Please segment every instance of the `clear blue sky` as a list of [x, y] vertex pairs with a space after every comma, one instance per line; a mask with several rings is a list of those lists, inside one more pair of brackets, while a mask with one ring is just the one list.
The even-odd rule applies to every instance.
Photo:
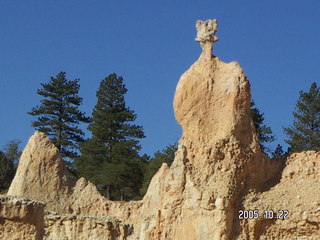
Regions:
[[68, 79], [80, 78], [81, 89], [80, 94], [84, 100], [81, 109], [90, 115], [96, 102], [95, 94], [101, 80], [109, 74], [114, 72], [123, 77], [128, 88], [127, 103], [138, 115], [137, 123], [144, 127], [146, 137], [141, 143], [143, 148], [142, 153], [150, 154], [179, 139], [181, 135], [181, 131], [174, 118], [172, 105], [175, 88], [179, 78], [199, 56], [201, 49], [194, 39], [196, 34], [195, 23], [197, 19], [217, 18], [219, 22], [218, 41], [215, 45], [214, 54], [227, 62], [235, 60], [239, 62], [251, 83], [252, 95], [258, 108], [265, 113], [265, 123], [271, 126], [277, 138], [276, 144], [283, 143], [284, 137], [282, 127], [287, 126], [292, 122], [292, 114], [300, 90], [308, 90], [313, 81], [320, 82], [320, 0], [299, 1], [295, 0], [276, 0], [262, 1], [252, 0], [202, 1], [148, 0], [98, 1], [70, 0], [66, 1], [0, 0], [0, 7], [0, 133], [0, 148], [11, 139], [21, 139], [23, 147], [34, 131], [30, 124], [33, 118], [26, 113], [40, 103], [40, 97], [35, 94], [41, 83], [47, 82], [60, 71], [66, 71]]

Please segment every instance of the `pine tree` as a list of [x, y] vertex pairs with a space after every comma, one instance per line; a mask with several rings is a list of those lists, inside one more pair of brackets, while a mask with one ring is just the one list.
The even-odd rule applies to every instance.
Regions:
[[281, 145], [279, 144], [278, 144], [275, 150], [272, 154], [273, 159], [274, 158], [277, 158], [284, 155], [284, 152]]
[[4, 153], [7, 159], [13, 163], [15, 167], [17, 166], [22, 152], [21, 151], [19, 148], [19, 146], [21, 142], [18, 140], [11, 140], [5, 145], [4, 149]]
[[141, 196], [144, 196], [147, 190], [149, 185], [152, 178], [162, 165], [162, 163], [167, 163], [169, 167], [170, 166], [174, 160], [175, 156], [175, 152], [177, 151], [178, 145], [177, 143], [173, 143], [175, 144], [171, 144], [161, 151], [157, 151], [154, 155], [154, 157], [149, 160], [145, 172], [144, 176], [144, 180], [141, 188], [140, 191]]
[[287, 128], [284, 128], [284, 132], [288, 138], [288, 139], [284, 141], [290, 145], [291, 152], [298, 152], [306, 150], [313, 150], [320, 151], [320, 89], [314, 81], [311, 86], [309, 92], [300, 91], [300, 96], [296, 104], [296, 108], [293, 114], [294, 119], [293, 123], [294, 124]]
[[8, 159], [7, 158], [3, 152], [0, 152], [0, 190], [1, 192], [8, 189], [14, 176], [15, 172], [14, 166], [13, 162]]
[[272, 142], [275, 140], [275, 137], [272, 132], [271, 128], [267, 126], [264, 124], [264, 120], [263, 113], [261, 113], [259, 109], [255, 107], [254, 108], [255, 104], [252, 100], [251, 105], [251, 115], [256, 131], [258, 136], [258, 140], [262, 151], [271, 153], [270, 152], [272, 151], [265, 145], [265, 143]]
[[138, 139], [145, 137], [141, 126], [132, 124], [136, 119], [136, 114], [130, 108], [126, 106], [125, 97], [127, 90], [123, 82], [123, 78], [119, 77], [114, 73], [102, 80], [96, 95], [97, 97], [97, 102], [92, 114], [92, 121], [89, 125], [88, 129], [92, 132], [92, 137], [85, 142], [81, 147], [81, 155], [77, 160], [76, 168], [79, 174], [93, 181], [97, 186], [100, 192], [110, 199], [133, 199], [138, 195], [140, 187], [142, 183], [143, 175], [141, 164], [141, 159], [138, 153], [140, 148]]
[[83, 137], [84, 133], [78, 126], [80, 122], [87, 123], [89, 122], [89, 118], [87, 118], [83, 112], [79, 111], [78, 107], [82, 104], [82, 98], [78, 96], [80, 86], [79, 83], [79, 78], [68, 82], [65, 72], [60, 72], [55, 78], [51, 77], [50, 83], [41, 84], [42, 88], [37, 90], [37, 93], [44, 98], [41, 102], [41, 105], [33, 108], [29, 114], [38, 118], [32, 122], [32, 126], [38, 130], [44, 132], [53, 142], [60, 151], [64, 157], [74, 159], [77, 155], [76, 149], [78, 148], [78, 144], [84, 141]]

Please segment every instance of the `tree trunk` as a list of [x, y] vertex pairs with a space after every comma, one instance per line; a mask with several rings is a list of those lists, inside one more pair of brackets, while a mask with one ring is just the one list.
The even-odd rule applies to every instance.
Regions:
[[110, 199], [110, 188], [108, 184], [106, 187], [106, 197], [109, 201]]

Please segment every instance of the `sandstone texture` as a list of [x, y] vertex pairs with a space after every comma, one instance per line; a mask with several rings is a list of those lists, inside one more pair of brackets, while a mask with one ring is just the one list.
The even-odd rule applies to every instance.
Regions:
[[9, 196], [0, 196], [0, 239], [13, 240], [55, 240], [59, 239], [86, 240], [126, 240], [128, 235], [132, 233], [133, 229], [132, 225], [122, 223], [121, 221], [107, 217], [79, 216], [70, 214], [68, 215], [60, 215], [54, 212], [49, 211], [45, 211], [45, 204], [41, 202]]
[[22, 154], [21, 157], [16, 174], [12, 182], [7, 194], [27, 198], [34, 199], [45, 202], [49, 208], [55, 211], [61, 211], [65, 206], [64, 204], [67, 199], [74, 184], [72, 180], [68, 177], [66, 168], [58, 150], [46, 136], [42, 133], [37, 131], [29, 140], [27, 145]]
[[48, 240], [65, 239], [88, 240], [86, 239], [99, 240], [115, 240], [113, 239], [123, 240], [127, 239], [127, 236], [132, 234], [133, 229], [132, 225], [124, 224], [118, 220], [106, 217], [81, 216], [73, 215], [59, 215], [54, 213], [48, 212], [44, 219], [45, 225], [45, 230], [46, 234], [44, 239]]
[[[268, 191], [257, 194], [249, 194], [244, 204], [244, 209], [258, 209], [262, 216], [264, 212], [270, 210], [276, 214], [284, 211], [288, 211], [287, 219], [266, 219], [264, 216], [262, 219], [245, 221], [242, 223], [244, 231], [250, 232], [251, 239], [305, 239], [314, 240], [319, 239], [320, 235], [320, 152], [309, 151], [305, 152], [292, 154], [287, 160], [286, 166], [282, 174], [281, 181]], [[247, 234], [243, 235], [242, 239], [247, 239]]]
[[[312, 151], [297, 153], [281, 159], [271, 159], [261, 151], [250, 115], [250, 85], [240, 65], [236, 62], [226, 63], [212, 55], [212, 45], [217, 28], [216, 21], [212, 21], [197, 23], [197, 28], [204, 32], [198, 34], [203, 51], [198, 59], [181, 77], [178, 83], [174, 99], [174, 111], [177, 122], [181, 125], [183, 132], [175, 158], [171, 166], [163, 164], [151, 181], [147, 192], [142, 200], [128, 202], [110, 201], [101, 196], [93, 184], [82, 177], [76, 182], [70, 178], [58, 151], [43, 133], [37, 132], [31, 137], [22, 155], [16, 175], [9, 190], [8, 195], [44, 202], [35, 204], [23, 203], [23, 207], [12, 202], [18, 201], [16, 197], [4, 197], [1, 201], [0, 230], [13, 238], [21, 233], [21, 239], [85, 239], [172, 240], [287, 239], [319, 239], [320, 233], [320, 153]], [[262, 217], [265, 210], [272, 210], [276, 213], [281, 210], [288, 211], [287, 219], [268, 219]], [[240, 211], [252, 211], [259, 211], [259, 219], [239, 219]], [[11, 230], [19, 227], [23, 230], [17, 231]], [[18, 210], [23, 208], [29, 211]], [[39, 217], [34, 216], [40, 212]]]
[[211, 19], [204, 21], [198, 20], [196, 24], [197, 34], [195, 41], [196, 41], [200, 42], [200, 46], [202, 47], [203, 50], [207, 45], [210, 49], [210, 47], [214, 42], [218, 41], [218, 37], [215, 35], [218, 29], [218, 22], [216, 19], [212, 20]]
[[14, 197], [4, 196], [0, 196], [0, 239], [17, 240], [25, 239], [28, 240], [34, 239], [35, 240], [39, 240], [43, 239], [44, 235], [44, 212], [45, 204], [41, 202], [34, 201], [26, 199], [18, 199]]

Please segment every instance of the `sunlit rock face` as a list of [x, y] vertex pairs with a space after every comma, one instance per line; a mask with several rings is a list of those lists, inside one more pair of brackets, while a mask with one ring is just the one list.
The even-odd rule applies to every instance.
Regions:
[[71, 189], [74, 183], [67, 177], [67, 171], [59, 151], [49, 139], [42, 132], [36, 131], [33, 136], [31, 136], [21, 156], [16, 174], [7, 193], [9, 195], [17, 196], [29, 198], [44, 202], [53, 210], [61, 212], [65, 202], [68, 198], [71, 192]]
[[44, 236], [44, 212], [45, 204], [41, 202], [13, 197], [7, 196], [0, 196], [0, 239], [17, 240], [23, 239], [27, 239], [42, 240]]

